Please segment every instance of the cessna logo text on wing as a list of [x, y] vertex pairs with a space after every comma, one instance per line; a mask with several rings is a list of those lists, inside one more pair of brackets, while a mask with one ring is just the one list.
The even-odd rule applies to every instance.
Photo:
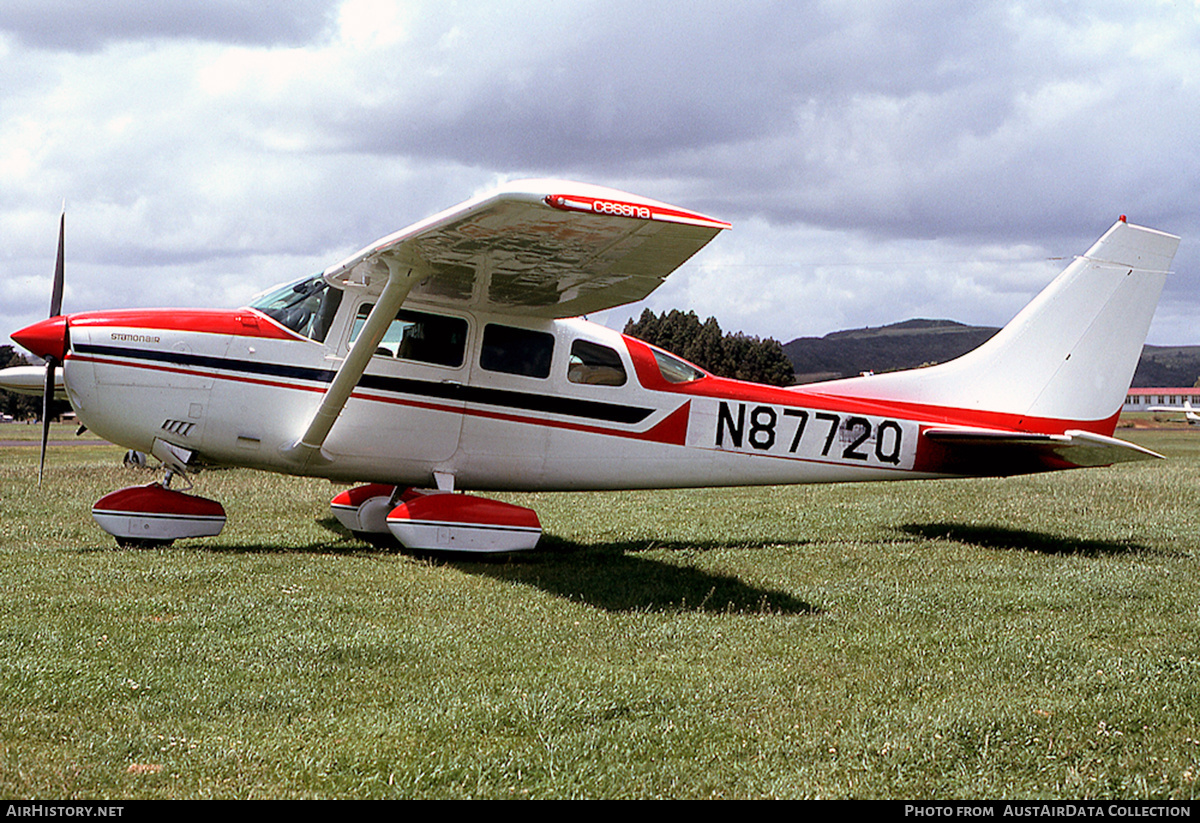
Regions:
[[632, 204], [597, 200], [592, 205], [593, 211], [600, 214], [614, 215], [644, 219], [651, 219], [652, 213], [649, 208]]

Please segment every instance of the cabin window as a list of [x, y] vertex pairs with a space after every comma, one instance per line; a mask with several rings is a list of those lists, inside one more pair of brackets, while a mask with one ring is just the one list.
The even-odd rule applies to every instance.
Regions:
[[484, 331], [479, 365], [485, 370], [545, 379], [550, 373], [554, 341], [554, 336], [549, 333], [488, 323]]
[[683, 360], [660, 350], [656, 348], [652, 350], [661, 374], [665, 380], [674, 384], [689, 382], [704, 377], [705, 373]]
[[595, 385], [620, 386], [625, 384], [627, 376], [619, 354], [613, 348], [578, 338], [572, 344], [568, 368], [568, 380], [573, 383]]
[[[376, 356], [382, 356], [456, 368], [463, 364], [468, 325], [465, 319], [401, 309], [387, 329], [375, 352]], [[351, 344], [356, 340], [374, 304], [362, 304], [358, 309], [351, 332]]]
[[319, 274], [269, 291], [252, 300], [250, 306], [273, 318], [282, 325], [317, 342], [324, 342], [343, 295], [342, 290], [329, 287]]

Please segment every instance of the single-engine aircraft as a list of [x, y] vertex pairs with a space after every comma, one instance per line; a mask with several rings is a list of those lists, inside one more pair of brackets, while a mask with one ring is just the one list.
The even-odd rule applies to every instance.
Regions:
[[987, 343], [954, 361], [922, 369], [780, 388], [715, 377], [663, 350], [578, 318], [643, 298], [730, 224], [689, 210], [612, 189], [565, 181], [534, 180], [511, 183], [374, 242], [340, 263], [230, 310], [119, 310], [61, 314], [62, 234], [50, 318], [13, 333], [13, 340], [47, 360], [45, 384], [52, 392], [60, 363], [66, 391], [80, 421], [104, 439], [159, 458], [165, 479], [108, 494], [93, 507], [95, 520], [124, 546], [217, 534], [226, 521], [222, 505], [169, 485], [206, 465], [238, 466], [361, 484], [335, 496], [330, 508], [350, 530], [365, 537], [394, 536], [411, 549], [492, 552], [534, 548], [542, 529], [532, 510], [462, 491], [598, 490], [866, 481], [1006, 475], [1103, 465], [1160, 456], [1111, 436], [1179, 238], [1120, 220]]

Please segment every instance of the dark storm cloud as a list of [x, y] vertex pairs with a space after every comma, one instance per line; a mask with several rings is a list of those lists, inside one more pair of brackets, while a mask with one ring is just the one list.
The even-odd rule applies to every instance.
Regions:
[[[963, 138], [996, 131], [1010, 115], [1021, 78], [1014, 70], [1016, 34], [998, 10], [957, 4], [896, 8], [858, 5], [849, 20], [825, 4], [744, 4], [732, 18], [715, 7], [627, 6], [599, 19], [558, 20], [565, 35], [547, 38], [541, 30], [502, 19], [432, 15], [419, 21], [395, 75], [417, 72], [421, 82], [396, 82], [397, 95], [376, 94], [374, 104], [331, 112], [332, 139], [349, 149], [507, 168], [575, 169], [604, 176], [634, 172], [717, 181], [716, 190], [754, 192], [752, 202], [727, 201], [737, 215], [760, 210], [767, 201], [779, 203], [769, 213], [774, 219], [840, 221], [839, 208], [863, 209], [861, 199], [830, 195], [848, 167], [903, 161], [919, 166]], [[872, 100], [885, 115], [905, 120], [903, 130], [884, 119], [866, 122], [880, 131], [856, 130], [852, 118], [873, 115]], [[433, 48], [452, 30], [458, 37], [455, 49]], [[786, 191], [811, 193], [812, 198], [776, 197]], [[894, 210], [886, 208], [882, 221], [894, 219]]]
[[0, 7], [0, 31], [10, 33], [28, 45], [51, 50], [92, 51], [114, 42], [163, 38], [178, 38], [247, 45], [299, 45], [320, 36], [329, 24], [329, 16], [337, 4], [334, 0], [263, 0], [251, 3], [240, 0], [182, 0], [148, 3], [143, 0], [6, 0]]

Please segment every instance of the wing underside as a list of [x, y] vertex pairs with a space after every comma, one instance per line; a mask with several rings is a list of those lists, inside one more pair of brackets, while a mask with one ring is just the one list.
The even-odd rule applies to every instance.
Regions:
[[677, 207], [611, 189], [561, 181], [525, 181], [465, 203], [372, 244], [324, 274], [330, 283], [380, 288], [392, 269], [415, 268], [422, 279], [411, 291], [408, 299], [535, 317], [569, 317], [602, 310], [644, 298], [728, 224]]

